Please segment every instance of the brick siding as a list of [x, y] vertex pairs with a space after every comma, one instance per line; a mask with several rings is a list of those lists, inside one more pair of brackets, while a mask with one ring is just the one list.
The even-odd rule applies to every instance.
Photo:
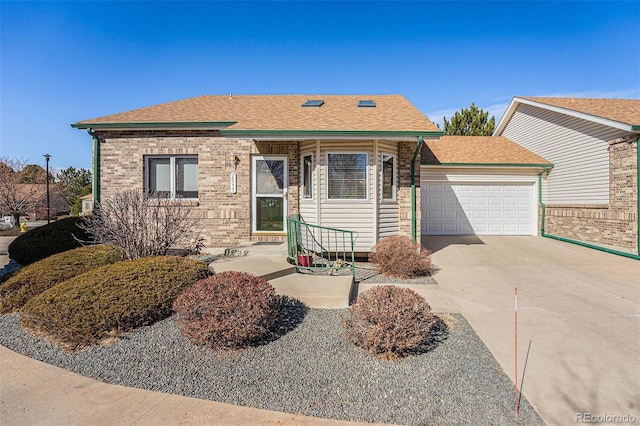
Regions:
[[[145, 182], [145, 155], [198, 155], [198, 187], [199, 197], [193, 212], [201, 218], [202, 234], [207, 247], [225, 247], [248, 241], [286, 241], [286, 235], [276, 233], [251, 235], [251, 155], [271, 155], [288, 156], [288, 214], [297, 213], [299, 209], [299, 146], [297, 141], [264, 142], [247, 139], [228, 139], [220, 135], [218, 131], [191, 130], [177, 131], [164, 131], [159, 130], [142, 132], [136, 131], [96, 131], [100, 141], [100, 199], [106, 199], [125, 188], [143, 190]], [[416, 146], [416, 142], [400, 142], [398, 149], [398, 176], [399, 234], [411, 236], [411, 188], [410, 165]], [[416, 165], [417, 232], [420, 232], [419, 213], [420, 188], [419, 181], [419, 161]], [[233, 195], [230, 191], [230, 175], [233, 171], [237, 177], [237, 192]], [[229, 159], [231, 153], [240, 158], [236, 169]]]
[[[217, 131], [189, 131], [150, 131], [143, 134], [134, 131], [96, 132], [100, 140], [100, 199], [110, 197], [123, 188], [144, 190], [144, 158], [148, 155], [198, 155], [198, 183], [199, 199], [193, 213], [200, 216], [204, 241], [208, 247], [224, 247], [247, 241], [285, 241], [286, 237], [282, 235], [251, 236], [251, 155], [289, 155], [289, 178], [288, 213], [298, 212], [298, 142], [255, 142], [251, 140], [232, 140], [221, 137]], [[237, 176], [237, 192], [233, 195], [230, 191], [230, 175], [233, 171]], [[228, 158], [231, 153], [240, 158], [236, 170]]]
[[609, 141], [610, 165], [610, 194], [608, 206], [570, 205], [547, 205], [545, 225], [545, 232], [549, 234], [610, 247], [637, 253], [638, 245], [637, 237], [638, 229], [637, 166], [637, 135], [621, 138]]
[[[399, 235], [407, 236], [411, 237], [412, 224], [411, 203], [411, 161], [417, 146], [415, 142], [400, 142], [398, 145], [398, 180], [399, 180], [397, 197], [399, 208]], [[419, 242], [421, 229], [420, 220], [420, 202], [421, 198], [420, 193], [420, 157], [418, 156], [415, 165], [416, 206], [416, 233]]]

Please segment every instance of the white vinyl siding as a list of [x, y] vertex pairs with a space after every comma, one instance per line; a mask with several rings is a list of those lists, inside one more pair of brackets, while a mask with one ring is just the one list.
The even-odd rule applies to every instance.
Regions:
[[[374, 239], [374, 229], [376, 224], [374, 203], [370, 194], [375, 190], [373, 172], [375, 168], [372, 164], [374, 146], [372, 141], [324, 141], [320, 142], [320, 154], [316, 161], [316, 169], [320, 174], [318, 181], [320, 186], [316, 192], [316, 196], [320, 197], [320, 202], [318, 224], [324, 226], [355, 231], [355, 251], [370, 251], [375, 244]], [[367, 198], [350, 200], [328, 199], [327, 177], [327, 153], [359, 153], [366, 154], [368, 163], [366, 169], [367, 177]]]
[[545, 186], [544, 201], [549, 204], [601, 204], [605, 205], [609, 203], [609, 162], [608, 141], [625, 134], [623, 131], [611, 128], [603, 125], [525, 104], [520, 104], [502, 133], [506, 137], [553, 163], [554, 167]]
[[397, 201], [397, 187], [398, 183], [397, 158], [397, 143], [385, 141], [378, 141], [378, 147], [380, 166], [380, 186], [382, 187], [384, 181], [382, 161], [383, 155], [393, 155], [394, 172], [393, 175], [393, 199], [384, 199], [382, 188], [380, 190], [380, 198], [378, 210], [378, 238], [382, 238], [388, 236], [398, 235], [399, 231], [399, 209]]
[[[398, 180], [397, 161], [398, 150], [396, 142], [388, 141], [302, 141], [299, 146], [300, 152], [300, 214], [306, 222], [328, 227], [354, 231], [355, 243], [355, 250], [361, 252], [371, 251], [377, 239], [392, 235], [397, 235], [399, 231], [399, 209], [396, 196]], [[365, 175], [361, 176], [366, 184], [364, 197], [359, 199], [329, 199], [328, 162], [329, 154], [349, 154], [364, 155], [366, 159]], [[382, 199], [382, 154], [393, 156], [394, 166], [393, 180], [394, 199]], [[313, 198], [304, 198], [303, 180], [304, 156], [313, 155]]]
[[[307, 223], [314, 224], [319, 224], [317, 215], [318, 205], [317, 195], [318, 193], [317, 181], [318, 175], [317, 170], [316, 151], [316, 144], [313, 140], [309, 142], [300, 142], [300, 149], [301, 162], [300, 167], [300, 183], [299, 206], [299, 211], [301, 216]], [[311, 188], [312, 198], [304, 198], [303, 189], [303, 167], [302, 160], [306, 155], [311, 155], [313, 167], [312, 173]]]

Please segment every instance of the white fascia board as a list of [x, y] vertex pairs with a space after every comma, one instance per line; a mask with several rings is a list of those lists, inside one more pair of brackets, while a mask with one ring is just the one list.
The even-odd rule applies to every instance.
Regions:
[[521, 98], [514, 97], [509, 104], [498, 125], [494, 131], [493, 136], [500, 136], [506, 125], [511, 118], [519, 102], [517, 101]]
[[585, 120], [624, 131], [633, 132], [633, 125], [592, 115], [565, 108], [554, 106], [539, 102], [521, 98], [514, 97], [507, 110], [494, 133], [494, 136], [499, 136], [515, 111], [518, 104], [525, 104], [555, 112], [565, 115]]

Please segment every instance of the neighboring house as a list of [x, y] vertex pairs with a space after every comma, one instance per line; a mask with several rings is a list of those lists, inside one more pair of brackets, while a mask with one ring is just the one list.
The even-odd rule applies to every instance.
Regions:
[[[26, 194], [33, 194], [33, 199], [35, 203], [34, 207], [31, 211], [27, 212], [26, 216], [33, 220], [43, 220], [47, 218], [47, 207], [46, 184], [19, 184], [17, 187], [18, 192]], [[69, 213], [69, 204], [56, 183], [49, 184], [49, 205], [50, 217], [53, 217]]]
[[355, 251], [369, 252], [380, 238], [389, 235], [410, 235], [421, 228], [419, 206], [412, 207], [412, 192], [420, 200], [420, 172], [418, 150], [422, 142], [437, 139], [443, 132], [401, 95], [354, 96], [338, 95], [231, 96], [201, 96], [79, 122], [71, 125], [79, 129], [87, 129], [94, 139], [94, 201], [110, 196], [125, 188], [135, 188], [191, 202], [202, 218], [204, 243], [210, 247], [221, 247], [245, 241], [286, 241], [286, 215], [300, 213], [307, 223], [356, 231]]
[[537, 201], [538, 175], [553, 166], [546, 159], [529, 151], [504, 137], [478, 136], [445, 136], [436, 141], [429, 141], [422, 150], [421, 165], [421, 193], [422, 235], [537, 235], [538, 226]]
[[638, 142], [640, 136], [640, 100], [567, 98], [514, 97], [497, 127], [494, 135], [507, 137], [522, 146], [549, 160], [554, 166], [553, 171], [543, 176], [541, 214], [544, 219], [541, 230], [544, 234], [624, 252], [638, 253]]

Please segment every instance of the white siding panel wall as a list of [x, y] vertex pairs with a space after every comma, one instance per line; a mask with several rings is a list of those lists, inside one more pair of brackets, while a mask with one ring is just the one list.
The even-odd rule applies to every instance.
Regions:
[[[374, 239], [374, 233], [375, 215], [374, 202], [371, 195], [375, 188], [374, 174], [376, 169], [375, 165], [373, 141], [322, 141], [317, 169], [320, 174], [319, 182], [320, 212], [322, 226], [351, 230], [357, 233], [355, 244], [355, 251], [370, 251], [375, 244]], [[365, 200], [327, 200], [327, 153], [338, 153], [340, 152], [363, 152], [368, 154], [368, 165], [367, 170], [369, 186], [369, 198]]]
[[502, 134], [522, 146], [543, 157], [555, 165], [544, 188], [544, 202], [551, 204], [609, 204], [609, 154], [607, 141], [620, 136], [625, 132], [585, 120], [546, 110], [530, 105], [520, 104]]
[[[379, 199], [378, 222], [378, 237], [381, 238], [388, 236], [398, 235], [399, 231], [399, 209], [397, 199], [398, 176], [397, 163], [397, 143], [386, 141], [378, 141], [378, 157], [377, 162], [380, 166], [378, 168], [379, 178], [378, 193]], [[396, 188], [396, 201], [382, 200], [382, 169], [381, 158], [382, 154], [392, 154], [396, 156], [396, 167], [394, 179], [394, 183]]]
[[299, 173], [300, 184], [299, 205], [300, 214], [306, 223], [314, 224], [318, 224], [317, 211], [317, 199], [318, 195], [317, 178], [317, 168], [316, 141], [306, 141], [300, 143], [299, 147], [300, 151], [300, 162], [302, 162], [302, 157], [309, 154], [313, 155], [313, 181], [312, 192], [313, 198], [309, 199], [303, 198], [302, 189], [302, 175], [303, 169], [302, 164], [300, 164]]

